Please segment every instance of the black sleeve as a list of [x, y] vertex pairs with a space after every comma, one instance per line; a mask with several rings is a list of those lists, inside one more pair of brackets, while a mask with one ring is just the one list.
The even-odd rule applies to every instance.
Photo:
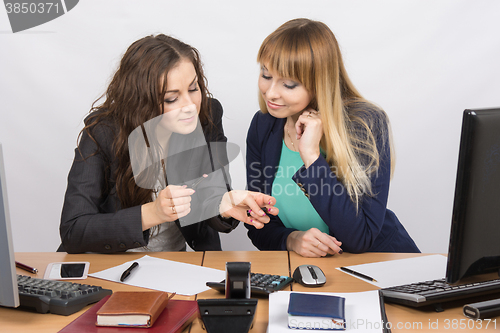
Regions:
[[112, 128], [105, 125], [96, 125], [92, 130], [92, 138], [84, 131], [78, 146], [75, 150], [75, 157], [68, 176], [68, 183], [62, 211], [60, 227], [60, 234], [64, 250], [70, 253], [95, 252], [106, 253], [117, 252], [146, 245], [148, 240], [148, 233], [142, 231], [141, 206], [121, 209], [114, 188], [114, 182], [111, 178], [112, 166], [114, 155], [111, 148], [114, 135]]

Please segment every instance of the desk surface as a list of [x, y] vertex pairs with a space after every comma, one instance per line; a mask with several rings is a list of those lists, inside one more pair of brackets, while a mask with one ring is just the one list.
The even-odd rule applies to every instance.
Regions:
[[[283, 252], [235, 251], [226, 251], [222, 252], [171, 252], [147, 253], [151, 256], [224, 270], [226, 261], [251, 261], [253, 272], [269, 273], [289, 276], [297, 266], [308, 263], [319, 266], [324, 272], [327, 278], [327, 285], [313, 290], [320, 292], [353, 292], [375, 290], [375, 286], [337, 270], [337, 267], [420, 256], [424, 254], [406, 254], [376, 253], [354, 254], [345, 253], [334, 257], [313, 259], [300, 257], [294, 253]], [[477, 331], [500, 330], [500, 319], [496, 322], [491, 322], [487, 328], [485, 321], [480, 328], [478, 322], [471, 322], [461, 314], [463, 302], [448, 304], [444, 312], [438, 313], [428, 309], [424, 310], [391, 304], [386, 304], [387, 317], [392, 326], [392, 332], [452, 332], [471, 331], [473, 326]], [[16, 260], [40, 269], [37, 276], [18, 269], [16, 273], [36, 277], [43, 277], [44, 271], [48, 263], [62, 261], [87, 261], [91, 263], [90, 274], [142, 257], [145, 253], [97, 254], [84, 254], [72, 255], [64, 253], [15, 253]], [[57, 332], [84, 312], [88, 307], [70, 316], [63, 316], [48, 314], [40, 314], [16, 309], [0, 308], [0, 326], [2, 332]], [[259, 298], [256, 316], [251, 333], [265, 333], [268, 321], [268, 299]], [[141, 288], [90, 277], [85, 282], [116, 291], [121, 290], [141, 290]], [[208, 290], [195, 296], [186, 296], [176, 295], [175, 299], [189, 299], [220, 298], [224, 295], [212, 290]], [[199, 333], [206, 332], [196, 320], [185, 332]], [[302, 291], [312, 291], [300, 285], [294, 284], [287, 290]], [[468, 328], [460, 329], [461, 325]]]

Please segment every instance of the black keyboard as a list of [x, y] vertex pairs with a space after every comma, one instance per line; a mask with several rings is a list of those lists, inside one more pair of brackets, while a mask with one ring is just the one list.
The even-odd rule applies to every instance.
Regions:
[[[274, 275], [270, 274], [251, 273], [250, 284], [251, 282], [251, 295], [254, 296], [260, 295], [261, 296], [266, 296], [276, 291], [280, 290], [284, 288], [293, 282], [293, 279], [287, 276]], [[223, 293], [225, 293], [225, 279], [220, 282], [207, 282], [206, 285], [210, 287]]]
[[421, 282], [380, 289], [385, 301], [407, 305], [415, 307], [419, 307], [431, 304], [442, 303], [450, 301], [493, 293], [500, 292], [500, 279], [491, 280], [473, 283], [463, 284], [447, 284], [444, 279]]
[[26, 307], [33, 308], [40, 313], [50, 313], [62, 315], [70, 315], [80, 310], [87, 305], [99, 301], [104, 297], [112, 294], [112, 291], [101, 287], [63, 281], [59, 281], [35, 278], [21, 275], [17, 275], [20, 305]]

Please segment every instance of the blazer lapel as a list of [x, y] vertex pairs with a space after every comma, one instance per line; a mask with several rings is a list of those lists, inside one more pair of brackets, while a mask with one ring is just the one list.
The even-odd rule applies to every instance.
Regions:
[[[278, 167], [281, 154], [282, 147], [282, 143], [284, 131], [284, 125], [287, 119], [281, 119], [277, 118], [273, 126], [269, 135], [268, 141], [265, 145], [265, 149], [263, 155], [263, 164], [264, 170], [272, 169], [272, 172], [264, 171], [264, 176], [266, 182], [272, 185], [276, 174], [278, 170], [277, 167]], [[272, 186], [266, 186], [266, 190], [271, 194]]]

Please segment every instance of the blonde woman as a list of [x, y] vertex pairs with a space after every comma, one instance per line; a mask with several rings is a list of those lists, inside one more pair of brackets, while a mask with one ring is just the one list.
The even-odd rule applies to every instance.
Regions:
[[260, 92], [259, 99], [261, 111], [256, 113], [249, 128], [247, 139], [247, 176], [248, 190], [266, 193], [276, 198], [279, 214], [261, 229], [247, 225], [249, 238], [260, 250], [291, 250], [305, 257], [319, 257], [344, 252], [419, 252], [418, 248], [394, 213], [386, 208], [391, 175], [394, 165], [393, 151], [388, 118], [384, 111], [364, 99], [354, 87], [345, 70], [338, 44], [332, 31], [323, 23], [306, 19], [294, 19], [284, 24], [264, 40], [257, 56], [261, 69], [258, 83]]

